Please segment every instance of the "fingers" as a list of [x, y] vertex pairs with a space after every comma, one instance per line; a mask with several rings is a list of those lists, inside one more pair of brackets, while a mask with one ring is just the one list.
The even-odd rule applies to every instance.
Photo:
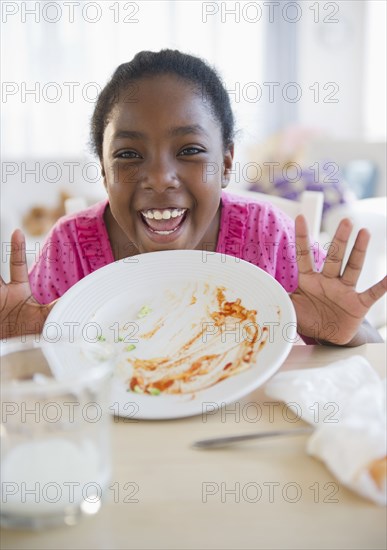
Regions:
[[16, 229], [13, 233], [11, 237], [11, 246], [10, 269], [10, 281], [13, 283], [21, 283], [28, 282], [28, 269], [26, 260], [25, 245], [25, 240], [23, 232], [19, 229]]
[[353, 227], [351, 221], [348, 219], [342, 219], [336, 231], [333, 239], [330, 245], [323, 269], [322, 271], [323, 275], [329, 278], [336, 278], [340, 276], [343, 258], [348, 241]]
[[369, 232], [365, 229], [361, 229], [358, 234], [347, 263], [341, 278], [344, 284], [355, 287], [359, 278], [363, 266], [368, 245], [370, 238]]
[[311, 252], [307, 224], [304, 216], [300, 215], [295, 218], [295, 233], [297, 252], [298, 265], [298, 269], [299, 273], [305, 274], [310, 273], [314, 271], [314, 263]]
[[359, 298], [365, 307], [369, 308], [380, 298], [386, 293], [387, 289], [387, 275], [386, 277], [371, 287], [367, 290], [359, 294]]

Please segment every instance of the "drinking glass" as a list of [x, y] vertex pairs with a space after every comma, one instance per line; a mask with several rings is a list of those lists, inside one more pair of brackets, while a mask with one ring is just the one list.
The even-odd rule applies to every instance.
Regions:
[[26, 341], [11, 339], [1, 345], [1, 525], [6, 527], [35, 529], [62, 524], [74, 525], [83, 514], [94, 514], [99, 510], [111, 476], [110, 436], [110, 420], [108, 412], [109, 381], [113, 362], [109, 350], [100, 343], [70, 342], [47, 343], [30, 339]]

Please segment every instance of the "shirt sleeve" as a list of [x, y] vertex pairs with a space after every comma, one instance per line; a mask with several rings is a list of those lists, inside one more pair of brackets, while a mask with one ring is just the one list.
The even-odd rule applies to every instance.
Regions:
[[114, 261], [114, 257], [106, 227], [103, 219], [103, 215], [107, 204], [107, 200], [103, 200], [80, 212], [65, 216], [58, 220], [47, 237], [37, 261], [32, 267], [29, 276], [30, 283], [33, 295], [37, 301], [43, 304], [49, 303], [60, 297], [71, 287], [81, 279], [100, 268]]
[[[267, 203], [261, 203], [256, 205], [250, 205], [249, 220], [247, 228], [247, 241], [258, 243], [256, 265], [269, 273], [289, 292], [295, 291], [298, 285], [298, 261], [300, 257], [300, 251], [295, 238], [295, 221], [279, 209]], [[325, 252], [319, 244], [310, 242], [310, 251], [313, 256], [315, 269], [320, 272], [325, 258]]]
[[75, 227], [70, 223], [63, 223], [60, 219], [54, 227], [53, 227], [41, 249], [39, 257], [32, 267], [29, 274], [29, 278], [32, 294], [39, 303], [44, 304], [50, 303], [63, 295], [72, 285], [85, 276], [81, 265], [79, 249]]

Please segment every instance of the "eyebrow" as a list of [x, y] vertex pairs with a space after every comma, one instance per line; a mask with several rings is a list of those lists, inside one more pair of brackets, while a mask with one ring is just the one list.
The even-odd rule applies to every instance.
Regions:
[[190, 125], [172, 128], [169, 130], [168, 134], [173, 137], [178, 136], [183, 136], [189, 134], [203, 134], [207, 136], [208, 136], [208, 134], [204, 128], [200, 125], [198, 124], [193, 124], [195, 125]]
[[[190, 134], [194, 134], [199, 135], [203, 134], [207, 136], [209, 135], [202, 126], [198, 124], [182, 126], [171, 128], [168, 132], [168, 136], [173, 137], [184, 136]], [[127, 130], [118, 130], [113, 134], [113, 139], [129, 138], [130, 139], [146, 139], [146, 134], [137, 131]]]
[[145, 134], [142, 133], [137, 131], [123, 130], [118, 130], [113, 134], [113, 139], [129, 138], [132, 139], [141, 139], [145, 138]]

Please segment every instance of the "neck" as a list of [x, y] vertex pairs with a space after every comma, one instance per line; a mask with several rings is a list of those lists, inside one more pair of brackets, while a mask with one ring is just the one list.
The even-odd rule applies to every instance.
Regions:
[[216, 250], [219, 232], [221, 216], [221, 202], [215, 216], [204, 236], [201, 240], [196, 248], [198, 250], [202, 250], [212, 252]]
[[[134, 243], [129, 240], [115, 219], [108, 204], [104, 213], [104, 220], [107, 230], [113, 254], [115, 261], [119, 260], [139, 254], [139, 252]], [[197, 250], [202, 250], [212, 252], [216, 250], [218, 238], [221, 216], [221, 202], [218, 209], [218, 210], [204, 236], [196, 247]]]
[[133, 242], [130, 242], [126, 235], [118, 224], [111, 212], [110, 205], [108, 204], [104, 213], [104, 219], [108, 234], [114, 258], [117, 261], [132, 256], [136, 255], [139, 253]]

